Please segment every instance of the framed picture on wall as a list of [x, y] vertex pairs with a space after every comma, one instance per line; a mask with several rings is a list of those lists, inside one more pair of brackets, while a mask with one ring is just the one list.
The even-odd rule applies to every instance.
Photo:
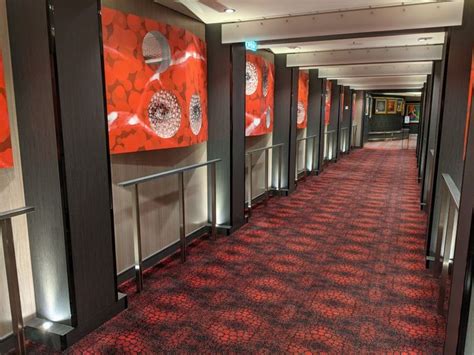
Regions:
[[418, 103], [407, 103], [407, 109], [406, 116], [409, 116], [410, 118], [410, 123], [417, 123], [419, 122], [420, 114], [420, 104]]
[[397, 102], [397, 107], [396, 111], [400, 113], [403, 113], [404, 111], [404, 103], [403, 99], [398, 99]]
[[393, 99], [387, 99], [387, 113], [390, 114], [396, 114], [397, 110], [397, 100]]
[[377, 99], [379, 98], [375, 99], [375, 114], [386, 114], [387, 112], [387, 100], [385, 99]]

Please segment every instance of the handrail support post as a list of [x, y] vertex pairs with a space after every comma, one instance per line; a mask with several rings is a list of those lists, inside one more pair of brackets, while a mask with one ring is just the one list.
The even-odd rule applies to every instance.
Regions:
[[136, 290], [139, 294], [143, 289], [143, 281], [142, 258], [141, 233], [140, 220], [139, 193], [139, 189], [136, 183], [132, 188], [132, 209], [133, 231], [134, 254], [135, 270]]
[[11, 219], [9, 218], [4, 220], [0, 221], [0, 230], [3, 243], [3, 247], [7, 280], [12, 323], [12, 329], [16, 339], [15, 348], [17, 354], [26, 354], [25, 339], [23, 319], [21, 305], [21, 301], [19, 287], [18, 274], [17, 270], [13, 236]]
[[180, 172], [178, 175], [179, 203], [179, 223], [180, 227], [179, 230], [180, 234], [181, 254], [181, 261], [182, 263], [186, 262], [186, 253], [187, 253], [186, 249], [187, 247], [185, 229], [186, 222], [185, 217], [185, 201], [184, 178], [184, 172]]
[[267, 204], [269, 197], [269, 183], [268, 185], [269, 171], [268, 165], [269, 161], [269, 150], [265, 150], [265, 185], [264, 183], [265, 189], [265, 204]]
[[216, 162], [214, 162], [211, 166], [211, 219], [212, 217], [211, 226], [211, 238], [216, 240], [217, 236], [217, 219], [216, 196], [217, 198], [216, 187], [217, 182], [216, 179]]

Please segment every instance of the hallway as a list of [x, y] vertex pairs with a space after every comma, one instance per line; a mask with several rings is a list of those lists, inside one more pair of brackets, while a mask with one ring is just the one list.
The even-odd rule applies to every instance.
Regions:
[[299, 186], [297, 192], [287, 198], [272, 198], [267, 206], [257, 207], [249, 224], [230, 237], [219, 237], [218, 241], [202, 240], [191, 247], [188, 262], [183, 266], [176, 258], [145, 274], [145, 291], [139, 296], [133, 294], [134, 284], [120, 288], [130, 294], [128, 309], [68, 350], [72, 353], [80, 351], [207, 352], [287, 352], [322, 351], [336, 353], [422, 352], [432, 354], [441, 354], [444, 336], [444, 320], [436, 314], [436, 283], [424, 267], [424, 215], [419, 210], [419, 188], [416, 181], [416, 158], [413, 150], [359, 149], [327, 168], [321, 176], [309, 178]]

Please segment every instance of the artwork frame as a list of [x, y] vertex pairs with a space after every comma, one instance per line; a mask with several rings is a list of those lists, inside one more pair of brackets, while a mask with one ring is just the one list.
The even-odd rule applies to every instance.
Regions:
[[12, 145], [9, 116], [6, 86], [4, 68], [4, 63], [2, 54], [0, 51], [0, 169], [14, 168]]
[[324, 107], [324, 120], [326, 128], [329, 125], [330, 121], [330, 114], [332, 103], [332, 81], [328, 80], [326, 80], [325, 90]]
[[387, 99], [386, 102], [387, 102], [386, 107], [387, 114], [396, 114], [397, 112], [397, 100], [395, 99]]
[[275, 70], [274, 64], [257, 53], [246, 51], [246, 66], [245, 79], [246, 83], [245, 92], [245, 137], [259, 136], [271, 133], [273, 131], [274, 113]]
[[298, 81], [298, 98], [297, 121], [297, 129], [303, 129], [307, 128], [308, 116], [309, 91], [309, 73], [306, 71], [300, 71]]
[[107, 7], [102, 7], [102, 32], [104, 52], [104, 63], [110, 155], [188, 147], [208, 141], [207, 49], [206, 42], [195, 34], [182, 28], [145, 17]]
[[375, 106], [374, 108], [375, 114], [386, 114], [387, 112], [387, 100], [384, 98], [376, 98], [375, 101]]
[[396, 112], [399, 113], [403, 113], [404, 111], [404, 100], [402, 99], [398, 99], [397, 102], [397, 108]]
[[406, 116], [410, 116], [410, 123], [418, 123], [420, 122], [421, 104], [422, 103], [416, 102], [411, 102], [406, 104]]

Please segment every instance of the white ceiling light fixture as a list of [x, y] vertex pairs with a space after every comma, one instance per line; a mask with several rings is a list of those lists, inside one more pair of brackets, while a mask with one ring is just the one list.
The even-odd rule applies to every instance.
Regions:
[[232, 8], [227, 8], [223, 11], [228, 14], [232, 14], [236, 12], [236, 10]]

